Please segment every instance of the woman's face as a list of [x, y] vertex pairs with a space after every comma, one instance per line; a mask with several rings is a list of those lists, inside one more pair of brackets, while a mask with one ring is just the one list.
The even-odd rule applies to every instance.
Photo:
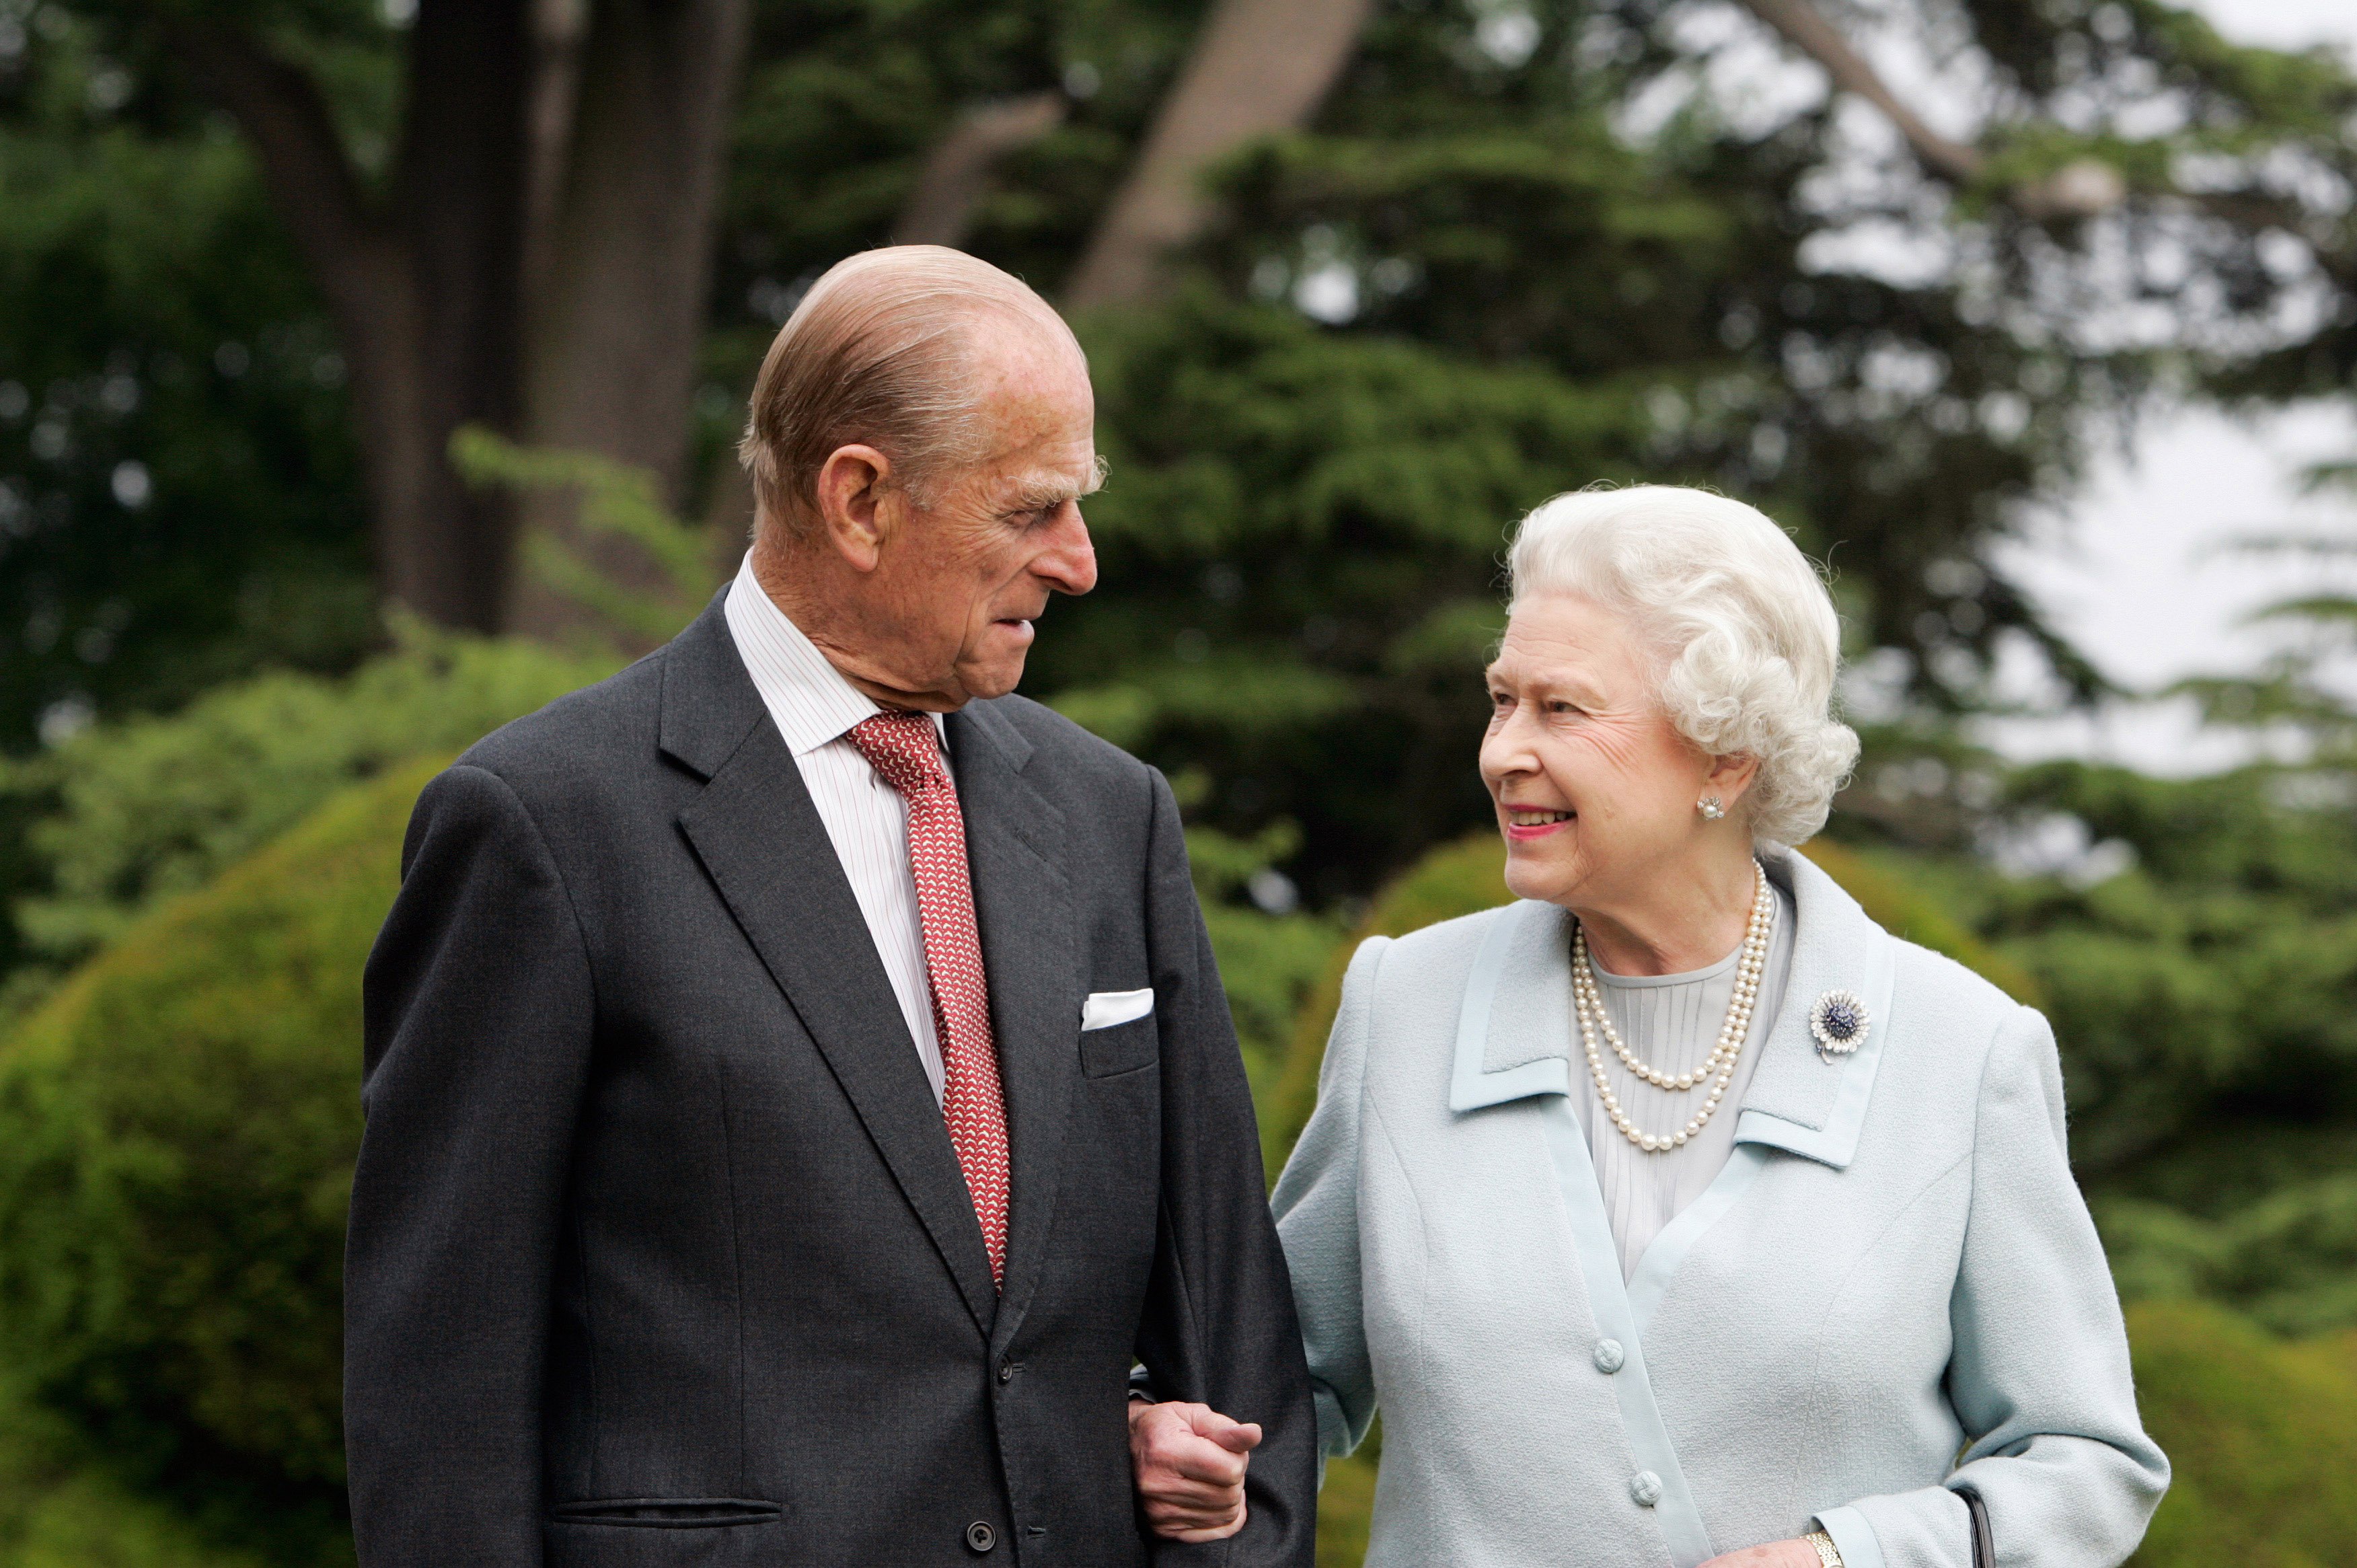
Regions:
[[1559, 594], [1529, 596], [1517, 604], [1487, 680], [1493, 713], [1480, 752], [1480, 768], [1508, 847], [1506, 882], [1516, 897], [1603, 910], [1643, 891], [1669, 864], [1695, 850], [1704, 836], [1697, 801], [1706, 793], [1735, 794], [1713, 786], [1714, 760], [1678, 733], [1652, 699], [1649, 655], [1626, 617], [1585, 598]]

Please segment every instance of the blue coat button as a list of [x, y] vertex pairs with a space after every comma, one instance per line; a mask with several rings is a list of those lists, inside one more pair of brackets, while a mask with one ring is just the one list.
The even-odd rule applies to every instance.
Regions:
[[1594, 1364], [1599, 1371], [1608, 1375], [1617, 1373], [1625, 1363], [1624, 1348], [1617, 1339], [1607, 1337], [1598, 1341], [1592, 1351]]
[[1630, 1489], [1632, 1498], [1639, 1506], [1650, 1509], [1658, 1503], [1663, 1494], [1663, 1487], [1659, 1476], [1648, 1470], [1639, 1472], [1631, 1481]]

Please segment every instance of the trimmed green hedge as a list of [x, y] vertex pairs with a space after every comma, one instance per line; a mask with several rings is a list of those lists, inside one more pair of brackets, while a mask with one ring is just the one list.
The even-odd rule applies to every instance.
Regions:
[[358, 1145], [360, 983], [364, 959], [397, 886], [398, 847], [414, 798], [440, 760], [412, 765], [341, 797], [202, 891], [161, 907], [66, 984], [18, 1030], [0, 1062], [0, 1332], [12, 1373], [42, 1408], [66, 1417], [115, 1472], [218, 1514], [222, 1531], [293, 1562], [345, 1554], [340, 1438], [340, 1271], [350, 1165]]
[[2324, 1568], [2357, 1563], [2357, 1331], [2305, 1341], [2282, 1341], [2225, 1309], [2189, 1302], [2132, 1306], [2128, 1318], [2142, 1412], [2149, 1433], [2171, 1458], [2176, 1477], [2137, 1555], [2135, 1568]]
[[291, 829], [336, 793], [428, 752], [457, 752], [506, 722], [611, 672], [614, 660], [571, 655], [522, 639], [485, 639], [410, 625], [400, 646], [341, 679], [278, 671], [214, 689], [177, 713], [98, 725], [27, 761], [0, 760], [0, 794], [38, 811], [27, 846], [46, 875], [47, 891], [19, 901], [13, 912], [29, 946], [49, 963], [74, 963], [122, 935], [156, 901], [206, 886], [227, 867]]

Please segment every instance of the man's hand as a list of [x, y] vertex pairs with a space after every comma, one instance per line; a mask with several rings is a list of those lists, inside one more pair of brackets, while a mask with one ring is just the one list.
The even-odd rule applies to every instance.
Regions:
[[1786, 1541], [1749, 1547], [1710, 1559], [1701, 1568], [1819, 1568], [1820, 1559], [1814, 1547], [1801, 1540]]
[[1263, 1440], [1258, 1423], [1240, 1423], [1200, 1403], [1133, 1402], [1129, 1408], [1130, 1442], [1135, 1487], [1146, 1520], [1157, 1535], [1187, 1543], [1226, 1540], [1246, 1522], [1244, 1482], [1251, 1451]]

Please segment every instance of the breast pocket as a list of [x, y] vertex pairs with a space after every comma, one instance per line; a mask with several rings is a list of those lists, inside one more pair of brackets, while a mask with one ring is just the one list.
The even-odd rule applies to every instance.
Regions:
[[1081, 1032], [1078, 1037], [1083, 1076], [1094, 1079], [1106, 1078], [1151, 1067], [1158, 1063], [1158, 1037], [1155, 1015], [1149, 1014], [1129, 1022]]

